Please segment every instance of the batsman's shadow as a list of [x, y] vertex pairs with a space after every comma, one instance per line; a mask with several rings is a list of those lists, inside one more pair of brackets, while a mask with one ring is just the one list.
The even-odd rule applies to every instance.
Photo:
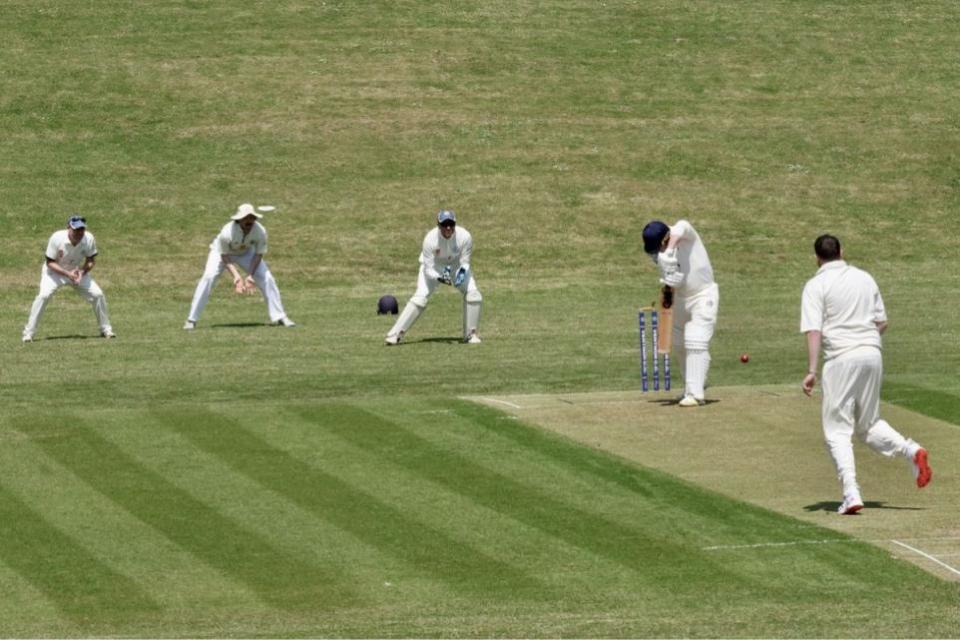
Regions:
[[[806, 512], [815, 512], [820, 511], [837, 512], [842, 503], [838, 501], [821, 501], [802, 507]], [[925, 509], [921, 507], [916, 507], [889, 505], [882, 501], [864, 501], [864, 507], [870, 509], [907, 510], [920, 511]]]
[[[650, 403], [662, 406], [678, 406], [681, 398], [675, 397], [668, 398], [658, 398], [649, 400]], [[706, 406], [721, 402], [719, 399], [705, 399], [702, 406]]]

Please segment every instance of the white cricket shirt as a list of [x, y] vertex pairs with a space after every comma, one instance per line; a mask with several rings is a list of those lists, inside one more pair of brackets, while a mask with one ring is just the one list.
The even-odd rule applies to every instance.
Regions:
[[470, 270], [470, 259], [473, 247], [472, 236], [465, 228], [457, 226], [449, 239], [442, 237], [439, 227], [433, 229], [426, 234], [423, 242], [421, 255], [419, 259], [424, 268], [426, 276], [433, 279], [438, 278], [442, 270], [448, 265], [453, 273], [460, 267]]
[[674, 225], [670, 227], [670, 237], [680, 239], [676, 245], [680, 271], [686, 275], [677, 293], [686, 297], [691, 297], [714, 284], [714, 276], [712, 266], [706, 249], [699, 235], [691, 224], [685, 220], [680, 220]]
[[88, 231], [77, 245], [73, 245], [69, 239], [69, 233], [66, 228], [53, 233], [48, 242], [45, 254], [48, 259], [56, 261], [60, 266], [69, 271], [83, 266], [87, 258], [96, 256], [98, 252], [93, 234]]
[[814, 276], [805, 285], [802, 296], [800, 332], [821, 331], [825, 362], [852, 349], [865, 346], [881, 349], [881, 337], [877, 323], [887, 321], [884, 304], [877, 284], [869, 273], [849, 265], [843, 259], [824, 263]]
[[244, 235], [241, 227], [236, 221], [230, 221], [222, 229], [219, 234], [210, 245], [210, 249], [216, 251], [221, 255], [242, 255], [252, 248], [255, 254], [267, 254], [267, 231], [259, 222], [254, 223], [249, 234]]

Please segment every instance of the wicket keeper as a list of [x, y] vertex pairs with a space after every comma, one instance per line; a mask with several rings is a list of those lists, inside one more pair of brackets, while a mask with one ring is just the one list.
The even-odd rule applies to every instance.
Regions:
[[422, 244], [417, 288], [384, 340], [386, 345], [398, 345], [425, 308], [429, 298], [440, 284], [455, 287], [463, 296], [463, 341], [470, 344], [477, 344], [481, 342], [478, 332], [482, 303], [482, 297], [475, 283], [470, 263], [473, 246], [472, 236], [467, 229], [457, 226], [456, 217], [453, 211], [441, 210], [437, 216], [437, 226], [426, 234]]

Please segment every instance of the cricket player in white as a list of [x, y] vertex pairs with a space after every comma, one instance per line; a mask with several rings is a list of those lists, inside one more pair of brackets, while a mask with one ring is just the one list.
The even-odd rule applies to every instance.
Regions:
[[844, 515], [855, 514], [864, 507], [857, 481], [852, 440], [854, 433], [875, 451], [887, 457], [902, 456], [910, 460], [918, 488], [926, 486], [932, 478], [926, 450], [912, 440], [905, 438], [878, 415], [882, 373], [881, 336], [888, 326], [884, 304], [876, 282], [868, 273], [844, 262], [839, 239], [830, 235], [822, 235], [814, 243], [819, 270], [805, 285], [802, 296], [801, 331], [807, 335], [808, 369], [802, 385], [805, 394], [810, 397], [817, 380], [816, 374], [821, 345], [824, 353], [822, 376], [822, 423], [827, 448], [835, 464], [843, 493], [843, 501], [837, 512]]
[[[233, 277], [235, 291], [239, 294], [254, 294], [258, 288], [264, 295], [271, 324], [294, 328], [295, 323], [286, 316], [276, 282], [263, 257], [267, 251], [267, 231], [258, 221], [264, 217], [257, 213], [252, 204], [245, 203], [241, 205], [211, 244], [204, 272], [197, 285], [188, 316], [183, 328], [188, 331], [194, 329], [217, 281], [225, 268]], [[237, 267], [247, 272], [248, 276], [244, 278]]]
[[86, 230], [85, 218], [75, 215], [68, 219], [67, 228], [56, 232], [49, 239], [45, 254], [45, 262], [42, 268], [39, 294], [33, 303], [27, 323], [23, 329], [22, 340], [26, 343], [32, 341], [43, 313], [52, 295], [62, 286], [70, 285], [80, 295], [91, 304], [95, 313], [102, 337], [115, 338], [108, 315], [106, 299], [102, 290], [89, 274], [95, 265], [95, 259], [98, 253], [94, 235]]
[[688, 221], [682, 219], [672, 226], [654, 219], [643, 230], [644, 250], [659, 267], [661, 275], [660, 282], [674, 289], [673, 317], [674, 345], [683, 364], [684, 395], [679, 402], [680, 407], [695, 407], [705, 403], [705, 387], [710, 364], [709, 344], [715, 331], [719, 302], [719, 290], [706, 249], [698, 233]]
[[465, 228], [457, 226], [454, 211], [443, 210], [438, 213], [436, 228], [428, 232], [423, 240], [417, 289], [385, 338], [386, 345], [397, 345], [424, 310], [429, 298], [440, 284], [453, 286], [463, 294], [463, 340], [471, 344], [481, 343], [478, 331], [482, 302], [482, 296], [477, 288], [472, 272], [470, 262], [473, 245], [472, 236]]

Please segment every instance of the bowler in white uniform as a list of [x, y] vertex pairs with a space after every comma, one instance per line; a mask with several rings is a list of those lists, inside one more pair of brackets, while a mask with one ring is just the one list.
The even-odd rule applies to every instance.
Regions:
[[108, 315], [107, 305], [104, 293], [88, 273], [94, 268], [98, 252], [94, 235], [87, 231], [85, 218], [75, 215], [68, 219], [67, 228], [56, 232], [49, 239], [45, 254], [45, 261], [42, 268], [39, 294], [33, 302], [28, 320], [23, 330], [22, 337], [23, 343], [32, 342], [42, 315], [51, 297], [60, 287], [68, 285], [92, 305], [103, 338], [115, 338]]
[[478, 331], [482, 302], [482, 297], [476, 285], [470, 263], [473, 246], [472, 236], [466, 229], [457, 225], [454, 211], [442, 210], [437, 217], [437, 227], [427, 233], [422, 244], [417, 288], [384, 340], [387, 345], [398, 345], [428, 304], [428, 300], [440, 284], [454, 286], [463, 296], [463, 341], [472, 344], [481, 343]]
[[[252, 204], [241, 205], [211, 244], [204, 272], [196, 287], [188, 317], [183, 328], [193, 331], [208, 301], [216, 282], [225, 269], [233, 276], [235, 289], [239, 292], [254, 292], [254, 287], [260, 290], [266, 302], [270, 323], [291, 328], [296, 324], [286, 316], [276, 282], [263, 257], [267, 251], [267, 231], [258, 221], [264, 216], [257, 213]], [[237, 267], [243, 269], [248, 275], [245, 279]]]
[[852, 438], [854, 433], [873, 450], [887, 457], [902, 456], [911, 462], [918, 488], [926, 486], [932, 478], [926, 450], [917, 443], [904, 437], [879, 416], [879, 403], [882, 375], [881, 334], [887, 329], [888, 321], [880, 291], [870, 274], [844, 262], [839, 239], [830, 235], [822, 235], [815, 241], [814, 248], [819, 270], [805, 285], [802, 296], [801, 330], [806, 336], [809, 367], [801, 385], [805, 394], [811, 396], [817, 380], [817, 368], [821, 346], [824, 356], [822, 375], [822, 424], [827, 448], [835, 464], [844, 498], [838, 512], [844, 515], [855, 514], [864, 507], [856, 475]]
[[684, 395], [679, 402], [680, 407], [695, 407], [705, 403], [705, 389], [710, 363], [709, 345], [715, 331], [719, 304], [719, 288], [715, 281], [712, 266], [704, 244], [694, 227], [687, 220], [680, 220], [671, 227], [657, 219], [647, 224], [643, 231], [644, 250], [659, 267], [661, 275], [660, 282], [674, 289], [673, 316], [674, 348], [680, 351], [679, 358], [683, 363]]

